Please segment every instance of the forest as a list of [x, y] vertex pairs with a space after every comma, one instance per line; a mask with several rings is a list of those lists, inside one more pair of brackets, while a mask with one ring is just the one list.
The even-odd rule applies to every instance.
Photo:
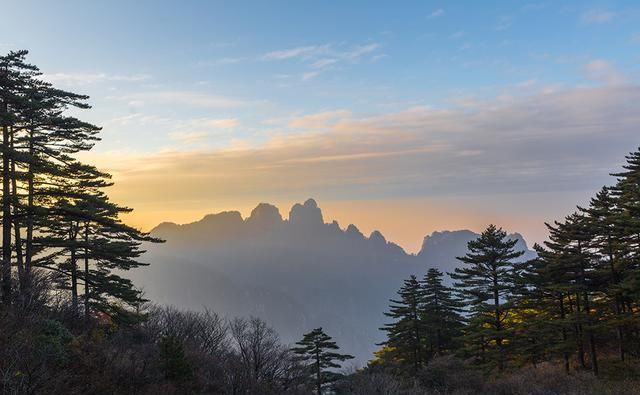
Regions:
[[[538, 256], [524, 261], [505, 231], [491, 224], [469, 248], [452, 274], [429, 268], [422, 278], [408, 277], [384, 313], [388, 323], [380, 329], [387, 337], [366, 367], [351, 366], [349, 350], [342, 350], [321, 327], [312, 329], [292, 345], [283, 343], [266, 321], [255, 317], [225, 318], [210, 310], [188, 311], [154, 304], [123, 274], [154, 263], [143, 261], [145, 244], [164, 242], [124, 223], [121, 216], [132, 210], [110, 200], [106, 190], [112, 183], [110, 175], [77, 159], [79, 153], [89, 151], [100, 138], [100, 128], [71, 115], [90, 109], [87, 96], [61, 90], [42, 78], [39, 69], [27, 61], [28, 51], [14, 51], [0, 57], [0, 84], [2, 242], [0, 328], [0, 387], [5, 394], [486, 394], [624, 394], [640, 392], [640, 149], [628, 154], [623, 168], [612, 173], [612, 183], [598, 191], [587, 205], [548, 226], [548, 240], [534, 248]], [[453, 286], [445, 285], [445, 275], [453, 278]]]

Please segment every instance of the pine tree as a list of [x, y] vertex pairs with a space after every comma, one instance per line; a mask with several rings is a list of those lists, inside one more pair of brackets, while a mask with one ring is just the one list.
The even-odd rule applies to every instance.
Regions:
[[[504, 368], [506, 356], [505, 343], [511, 336], [511, 329], [505, 325], [512, 306], [507, 300], [513, 293], [517, 286], [517, 273], [513, 260], [521, 256], [524, 252], [513, 250], [517, 240], [507, 240], [505, 231], [491, 224], [480, 236], [477, 240], [473, 240], [468, 243], [468, 253], [463, 257], [456, 258], [466, 265], [462, 268], [458, 268], [450, 275], [456, 281], [455, 286], [459, 288], [463, 297], [471, 307], [471, 326], [467, 328], [465, 337], [470, 346], [480, 346], [480, 359], [485, 361], [487, 356], [491, 356], [490, 365], [496, 365], [501, 372]], [[496, 357], [492, 357], [493, 351], [487, 347], [495, 348]]]
[[384, 312], [385, 316], [393, 318], [394, 322], [387, 324], [380, 329], [387, 332], [387, 340], [381, 344], [392, 349], [395, 359], [402, 361], [404, 365], [411, 367], [414, 375], [423, 367], [423, 361], [425, 341], [426, 329], [422, 320], [422, 303], [423, 291], [420, 283], [413, 274], [404, 283], [403, 287], [398, 292], [399, 300], [390, 300], [391, 303], [389, 312]]
[[601, 276], [596, 269], [597, 261], [591, 246], [591, 241], [594, 236], [585, 215], [577, 213], [566, 217], [564, 222], [555, 222], [555, 226], [547, 225], [550, 233], [549, 238], [545, 245], [556, 253], [557, 257], [553, 262], [556, 266], [554, 270], [562, 274], [558, 279], [567, 291], [567, 297], [571, 318], [573, 319], [578, 349], [578, 355], [581, 366], [586, 368], [583, 343], [585, 335], [588, 342], [591, 361], [591, 368], [596, 375], [598, 371], [597, 349], [595, 336], [597, 319], [597, 311], [594, 307], [594, 294], [598, 289], [601, 282]]
[[327, 369], [336, 369], [342, 366], [336, 362], [341, 362], [354, 358], [353, 356], [336, 352], [339, 348], [335, 342], [333, 342], [331, 337], [324, 333], [323, 328], [317, 328], [304, 335], [302, 340], [296, 343], [297, 347], [292, 348], [293, 352], [298, 355], [302, 363], [306, 365], [306, 369], [310, 377], [312, 377], [315, 384], [317, 394], [321, 395], [323, 385], [333, 382], [341, 375]]
[[138, 259], [144, 251], [140, 249], [141, 242], [157, 240], [121, 222], [120, 215], [131, 210], [112, 203], [103, 190], [111, 184], [109, 175], [78, 161], [73, 155], [90, 149], [98, 139], [100, 128], [64, 114], [69, 109], [88, 109], [88, 97], [56, 89], [49, 83], [39, 79], [40, 73], [36, 67], [25, 62], [27, 51], [17, 51], [0, 58], [0, 122], [3, 138], [1, 146], [2, 166], [2, 259], [0, 268], [2, 296], [3, 303], [13, 302], [12, 275], [13, 257], [18, 270], [19, 290], [16, 301], [25, 306], [29, 304], [32, 268], [51, 271], [57, 274], [61, 286], [70, 292], [71, 309], [74, 315], [79, 314], [80, 298], [79, 287], [84, 283], [84, 303], [85, 317], [89, 316], [89, 305], [111, 314], [123, 310], [115, 306], [139, 304], [140, 295], [131, 282], [114, 274], [113, 270], [127, 270], [143, 265]]
[[514, 304], [514, 326], [515, 332], [513, 344], [523, 362], [530, 362], [535, 366], [538, 362], [550, 358], [563, 357], [565, 370], [569, 374], [570, 367], [569, 354], [575, 350], [575, 342], [570, 339], [570, 323], [567, 318], [566, 297], [566, 288], [562, 280], [564, 274], [555, 263], [557, 256], [553, 252], [537, 244], [532, 248], [537, 252], [537, 257], [519, 265], [520, 272], [517, 280], [518, 286], [511, 299]]
[[455, 340], [460, 334], [461, 329], [463, 325], [463, 320], [460, 314], [462, 310], [462, 304], [453, 297], [453, 290], [443, 284], [443, 274], [437, 269], [431, 268], [426, 273], [421, 283], [422, 290], [421, 319], [426, 332], [426, 337], [429, 341], [430, 347], [429, 356], [439, 355], [455, 348]]
[[616, 228], [615, 245], [620, 251], [615, 260], [619, 284], [618, 289], [619, 293], [621, 314], [619, 324], [628, 329], [623, 331], [629, 338], [625, 346], [629, 348], [633, 347], [636, 354], [640, 351], [640, 340], [638, 333], [639, 318], [637, 316], [637, 306], [640, 301], [640, 148], [626, 156], [626, 163], [623, 167], [624, 171], [612, 174], [617, 178], [617, 183], [610, 189], [611, 193], [617, 204], [615, 223]]
[[37, 73], [37, 68], [24, 62], [27, 51], [11, 52], [5, 56], [0, 57], [0, 125], [2, 129], [2, 142], [0, 147], [2, 158], [2, 189], [1, 193], [2, 209], [2, 260], [0, 269], [1, 279], [2, 301], [6, 306], [12, 302], [12, 229], [13, 225], [12, 198], [11, 166], [16, 157], [14, 143], [15, 126], [20, 120], [20, 114], [25, 111], [28, 103], [25, 99], [25, 91], [31, 80]]
[[594, 251], [596, 260], [594, 270], [597, 270], [606, 299], [610, 301], [609, 306], [601, 306], [610, 312], [606, 318], [608, 326], [615, 330], [618, 347], [618, 355], [621, 361], [625, 361], [625, 326], [632, 324], [632, 313], [627, 307], [629, 300], [623, 296], [622, 283], [627, 276], [629, 271], [626, 266], [627, 248], [624, 235], [625, 225], [621, 223], [622, 213], [619, 206], [619, 199], [610, 193], [610, 188], [604, 187], [592, 198], [588, 207], [579, 209], [586, 217], [586, 224], [592, 237], [590, 241], [590, 246]]

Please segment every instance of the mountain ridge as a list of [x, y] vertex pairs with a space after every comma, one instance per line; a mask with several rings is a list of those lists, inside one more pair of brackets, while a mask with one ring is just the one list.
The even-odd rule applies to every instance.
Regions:
[[[336, 221], [326, 222], [321, 209], [314, 199], [292, 205], [288, 218], [284, 218], [276, 206], [266, 203], [258, 204], [245, 219], [238, 210], [206, 215], [198, 221], [180, 225], [168, 222], [161, 223], [151, 231], [152, 235], [168, 240], [164, 244], [148, 246], [145, 260], [153, 263], [147, 268], [129, 274], [135, 283], [143, 288], [148, 298], [159, 303], [194, 309], [209, 308], [228, 317], [254, 315], [265, 319], [281, 334], [284, 341], [292, 343], [310, 329], [321, 326], [331, 333], [341, 346], [357, 357], [357, 362], [363, 365], [384, 338], [384, 334], [378, 330], [386, 321], [383, 313], [406, 277], [413, 274], [420, 277], [431, 267], [437, 267], [444, 272], [452, 272], [459, 263], [454, 257], [463, 255], [468, 241], [479, 235], [469, 230], [434, 232], [424, 238], [421, 250], [415, 254], [409, 254], [400, 246], [390, 241], [377, 229], [366, 236], [352, 223], [343, 228]], [[521, 235], [514, 233], [519, 248], [531, 253]]]

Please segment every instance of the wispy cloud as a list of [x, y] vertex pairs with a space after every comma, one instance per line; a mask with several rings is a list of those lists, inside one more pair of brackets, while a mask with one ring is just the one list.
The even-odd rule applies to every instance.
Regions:
[[300, 59], [310, 61], [313, 67], [325, 67], [342, 60], [356, 60], [363, 56], [371, 53], [380, 48], [380, 43], [369, 43], [362, 45], [358, 45], [348, 49], [337, 48], [330, 44], [326, 44], [309, 46], [298, 47], [270, 52], [263, 55], [260, 59], [269, 61], [280, 60]]
[[210, 135], [206, 132], [195, 132], [179, 131], [174, 132], [170, 132], [169, 137], [171, 140], [187, 144], [191, 144], [200, 142], [206, 139]]
[[178, 120], [174, 121], [174, 126], [176, 130], [169, 132], [168, 136], [171, 140], [187, 144], [199, 143], [214, 135], [219, 136], [221, 132], [225, 135], [228, 130], [235, 128], [240, 124], [238, 118], [196, 118], [187, 120]]
[[581, 16], [581, 22], [588, 24], [601, 24], [611, 22], [618, 14], [610, 10], [600, 9], [591, 9], [584, 12]]
[[121, 75], [98, 72], [93, 73], [61, 73], [45, 74], [41, 77], [45, 80], [50, 82], [71, 84], [76, 85], [82, 85], [106, 82], [137, 82], [149, 80], [151, 76], [147, 74], [141, 74]]
[[194, 122], [201, 126], [214, 128], [227, 129], [233, 128], [238, 126], [239, 122], [238, 118], [226, 118], [222, 119], [200, 119]]
[[299, 60], [303, 62], [308, 69], [302, 73], [301, 80], [306, 81], [313, 79], [325, 71], [333, 68], [341, 63], [357, 63], [361, 59], [366, 57], [373, 61], [380, 59], [381, 55], [376, 51], [381, 47], [379, 43], [367, 43], [369, 44], [357, 45], [347, 49], [342, 46], [335, 46], [331, 44], [326, 44], [297, 47], [269, 52], [259, 58], [264, 61], [274, 61]]
[[289, 126], [293, 128], [322, 129], [330, 127], [336, 119], [349, 117], [352, 113], [347, 110], [337, 110], [333, 111], [329, 111], [292, 118], [289, 122]]
[[439, 8], [430, 13], [428, 16], [429, 19], [432, 19], [441, 17], [445, 15], [445, 10], [441, 8]]
[[594, 59], [586, 64], [584, 67], [586, 77], [592, 80], [604, 82], [610, 85], [619, 85], [625, 83], [626, 79], [624, 75], [616, 68], [614, 64], [607, 60], [603, 59]]
[[208, 60], [199, 61], [194, 64], [198, 67], [203, 67], [221, 65], [227, 65], [236, 64], [246, 60], [246, 58], [240, 57], [223, 57], [223, 58]]
[[263, 55], [262, 58], [264, 60], [285, 60], [295, 58], [301, 58], [316, 57], [327, 53], [332, 45], [329, 44], [320, 45], [304, 46], [269, 52]]
[[312, 68], [324, 68], [333, 64], [337, 63], [339, 60], [334, 58], [323, 58], [317, 60], [310, 64], [311, 69]]
[[318, 71], [307, 71], [309, 72], [304, 72], [302, 75], [302, 79], [303, 81], [307, 81], [312, 79], [319, 75], [321, 73]]
[[494, 29], [497, 31], [501, 31], [506, 30], [510, 28], [512, 24], [512, 17], [508, 16], [503, 16], [501, 17], [500, 17], [497, 24]]
[[241, 99], [199, 91], [179, 90], [171, 91], [167, 89], [162, 91], [151, 91], [128, 95], [119, 98], [129, 101], [134, 100], [149, 102], [158, 102], [180, 104], [197, 107], [210, 108], [231, 108], [245, 106], [249, 104], [256, 104]]
[[364, 55], [368, 54], [377, 50], [381, 45], [377, 43], [371, 43], [369, 44], [357, 46], [351, 50], [347, 51], [341, 53], [341, 57], [348, 60], [354, 60], [359, 58]]

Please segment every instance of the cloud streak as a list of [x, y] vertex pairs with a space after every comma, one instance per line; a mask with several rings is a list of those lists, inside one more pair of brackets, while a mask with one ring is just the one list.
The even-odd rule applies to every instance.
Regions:
[[[235, 148], [184, 152], [175, 151], [135, 157], [94, 158], [115, 173], [118, 185], [135, 199], [202, 199], [212, 201], [223, 196], [245, 197], [295, 194], [301, 191], [318, 197], [351, 198], [406, 196], [476, 195], [510, 193], [537, 193], [551, 189], [568, 190], [595, 188], [620, 161], [620, 156], [638, 145], [636, 126], [640, 121], [640, 112], [634, 103], [640, 103], [640, 88], [631, 85], [567, 90], [518, 98], [486, 101], [469, 108], [435, 110], [422, 108], [358, 118], [346, 110], [309, 115], [291, 119], [288, 125], [305, 131], [274, 134], [266, 142], [239, 144]], [[192, 141], [202, 136], [185, 133], [174, 138]], [[166, 185], [174, 185], [170, 194], [164, 192]]]
[[380, 43], [370, 43], [356, 46], [346, 49], [328, 43], [319, 45], [303, 46], [273, 51], [266, 53], [259, 58], [263, 61], [286, 61], [297, 60], [303, 62], [308, 69], [301, 74], [301, 81], [307, 81], [313, 79], [325, 71], [335, 67], [342, 63], [356, 63], [363, 58], [367, 57], [373, 62], [381, 58], [382, 54], [376, 52], [381, 48]]
[[48, 82], [78, 85], [83, 85], [107, 82], [140, 82], [148, 80], [152, 77], [147, 74], [142, 74], [120, 75], [98, 72], [96, 73], [59, 73], [45, 74], [41, 77]]
[[592, 9], [584, 12], [581, 16], [581, 22], [588, 24], [602, 24], [611, 22], [618, 14], [610, 10], [598, 9]]

